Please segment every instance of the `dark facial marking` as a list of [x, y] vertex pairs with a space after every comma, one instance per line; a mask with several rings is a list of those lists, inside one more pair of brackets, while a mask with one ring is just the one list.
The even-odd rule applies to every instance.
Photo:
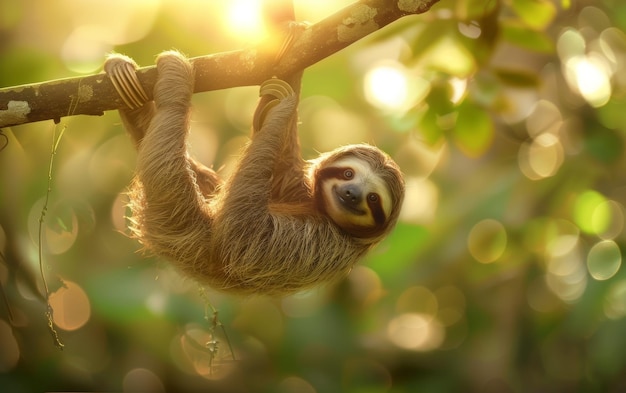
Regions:
[[[322, 179], [335, 178], [341, 180], [345, 180], [350, 179], [354, 176], [354, 172], [351, 168], [343, 167], [328, 167], [321, 169], [318, 176]], [[348, 172], [350, 173], [348, 177]]]
[[377, 226], [383, 226], [386, 220], [386, 216], [382, 206], [380, 198], [377, 194], [372, 193], [367, 195], [367, 203]]

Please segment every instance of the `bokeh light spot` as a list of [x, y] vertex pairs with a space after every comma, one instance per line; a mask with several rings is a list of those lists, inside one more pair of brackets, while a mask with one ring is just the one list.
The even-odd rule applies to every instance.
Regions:
[[89, 299], [83, 289], [76, 283], [69, 281], [64, 281], [65, 285], [55, 292], [50, 295], [50, 303], [54, 311], [53, 318], [56, 325], [63, 330], [70, 331], [76, 330], [82, 327], [89, 319], [91, 315], [91, 308]]
[[373, 67], [365, 76], [365, 97], [371, 104], [384, 109], [392, 109], [397, 108], [403, 105], [408, 98], [407, 79], [404, 71], [399, 64], [392, 63]]
[[383, 285], [379, 276], [373, 269], [365, 266], [356, 266], [351, 272], [348, 278], [350, 285], [350, 292], [355, 303], [365, 307], [370, 306], [381, 298], [384, 293]]
[[566, 76], [571, 75], [568, 79], [571, 85], [577, 89], [580, 94], [591, 106], [598, 107], [605, 105], [611, 97], [612, 91], [609, 72], [607, 71], [607, 67], [603, 59], [598, 56], [581, 56], [570, 59], [566, 64]]
[[219, 338], [207, 331], [192, 324], [186, 328], [184, 333], [179, 338], [179, 348], [182, 352], [183, 358], [180, 357], [178, 352], [174, 354], [179, 365], [183, 367], [190, 365], [192, 371], [206, 379], [215, 380], [222, 379], [229, 375], [234, 369], [234, 365], [232, 362], [232, 354], [229, 352], [228, 345], [225, 338]]
[[573, 223], [567, 220], [556, 219], [554, 220], [550, 220], [546, 223], [544, 228], [545, 246], [545, 251], [549, 257], [560, 257], [575, 251], [575, 247], [578, 245], [580, 236], [580, 229]]
[[374, 106], [387, 111], [393, 111], [402, 113], [406, 111], [418, 101], [422, 100], [429, 91], [430, 85], [427, 81], [414, 75], [410, 75], [405, 66], [398, 62], [389, 60], [373, 65], [365, 75], [364, 80], [364, 94], [367, 101]]
[[165, 392], [165, 387], [158, 375], [152, 371], [144, 368], [135, 368], [127, 373], [124, 377], [122, 382], [123, 392], [145, 392], [156, 393]]
[[546, 282], [551, 291], [558, 296], [561, 300], [571, 303], [575, 302], [581, 297], [585, 290], [587, 285], [587, 273], [581, 253], [580, 246], [575, 246], [568, 252], [558, 256], [550, 256], [547, 261], [547, 269]]
[[410, 222], [416, 224], [423, 224], [432, 222], [435, 218], [439, 199], [439, 190], [436, 184], [429, 179], [413, 177], [405, 177], [405, 198], [401, 210], [400, 219], [405, 222]]
[[[606, 240], [613, 239], [622, 233], [624, 226], [624, 209], [622, 205], [615, 201], [609, 200], [599, 204], [592, 218], [594, 227], [598, 229], [598, 234], [601, 238]], [[608, 220], [608, 225], [606, 222]]]
[[436, 349], [443, 343], [445, 336], [445, 331], [443, 327], [436, 318], [432, 318], [432, 316], [415, 313], [404, 313], [394, 318], [388, 323], [387, 330], [388, 339], [397, 346], [404, 349], [419, 351], [428, 351]]
[[459, 32], [466, 37], [473, 39], [480, 37], [482, 30], [479, 23], [475, 21], [468, 22], [470, 23], [465, 23], [459, 22], [457, 25]]
[[396, 302], [396, 311], [401, 314], [406, 313], [416, 313], [425, 316], [433, 317], [437, 314], [438, 308], [438, 302], [436, 297], [432, 291], [425, 287], [419, 286], [414, 286], [405, 290], [398, 298]]
[[557, 135], [563, 122], [562, 114], [557, 106], [551, 102], [543, 99], [538, 101], [533, 110], [526, 120], [526, 126], [529, 136], [534, 138], [546, 133]]
[[593, 190], [588, 190], [579, 194], [575, 202], [573, 216], [574, 214], [574, 220], [581, 229], [583, 231], [590, 234], [597, 234], [605, 231], [609, 224], [610, 220], [610, 210], [605, 197], [601, 194]]
[[585, 39], [579, 31], [570, 28], [565, 30], [559, 37], [557, 41], [557, 52], [562, 61], [564, 62], [573, 57], [580, 56], [584, 55], [586, 47]]
[[76, 27], [66, 40], [63, 46], [61, 55], [67, 67], [74, 72], [83, 73], [92, 73], [102, 66], [103, 54], [111, 51], [112, 45], [107, 42], [107, 31], [104, 26], [90, 25]]
[[[77, 238], [79, 226], [78, 219], [76, 213], [68, 200], [63, 200], [55, 203], [48, 202], [47, 210], [44, 217], [43, 232], [43, 248], [46, 253], [58, 255], [66, 252], [73, 246]], [[39, 244], [39, 235], [40, 221], [44, 204], [44, 198], [42, 198], [31, 207], [28, 220], [28, 227], [30, 236], [34, 244]]]
[[554, 134], [548, 133], [542, 133], [531, 141], [523, 144], [520, 148], [518, 156], [518, 162], [520, 169], [525, 176], [532, 180], [538, 180], [553, 176], [557, 173], [563, 162], [564, 158], [564, 153], [562, 145], [559, 139]]
[[490, 263], [494, 262], [502, 256], [506, 248], [507, 242], [507, 235], [504, 226], [498, 221], [491, 219], [486, 219], [476, 224], [471, 230], [468, 237], [467, 242], [468, 247], [471, 254], [476, 260], [482, 263]]
[[621, 252], [618, 245], [613, 240], [604, 240], [594, 245], [588, 253], [587, 262], [587, 267], [590, 274], [595, 280], [606, 280], [612, 277], [617, 273], [621, 266], [622, 259]]

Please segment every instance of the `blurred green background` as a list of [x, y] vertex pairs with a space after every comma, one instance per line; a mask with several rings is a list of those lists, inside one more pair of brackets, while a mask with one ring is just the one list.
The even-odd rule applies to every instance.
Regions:
[[[340, 283], [281, 299], [235, 297], [201, 289], [159, 259], [141, 257], [138, 244], [127, 237], [124, 192], [132, 177], [135, 153], [115, 111], [100, 117], [67, 117], [57, 127], [50, 121], [3, 129], [0, 138], [0, 265], [0, 390], [6, 392], [81, 391], [175, 392], [192, 391], [247, 392], [626, 392], [626, 269], [622, 269], [624, 244], [626, 94], [626, 3], [616, 0], [443, 0], [425, 15], [406, 17], [308, 69], [303, 82], [300, 135], [306, 159], [343, 144], [371, 142], [395, 157], [406, 176], [407, 196], [398, 228]], [[177, 48], [191, 57], [240, 48], [261, 35], [254, 5], [244, 1], [1, 0], [0, 5], [0, 87], [5, 87], [99, 72], [106, 53], [116, 50], [135, 58], [140, 65], [150, 65], [159, 51]], [[194, 155], [228, 173], [238, 149], [245, 143], [257, 93], [255, 86], [195, 95], [191, 144]], [[43, 229], [44, 272], [53, 293], [54, 320], [65, 350], [58, 351], [47, 328], [38, 261], [39, 221], [48, 183], [48, 168], [53, 135], [65, 128], [55, 159], [52, 187]], [[295, 1], [298, 19], [316, 22], [351, 2], [347, 1]]]

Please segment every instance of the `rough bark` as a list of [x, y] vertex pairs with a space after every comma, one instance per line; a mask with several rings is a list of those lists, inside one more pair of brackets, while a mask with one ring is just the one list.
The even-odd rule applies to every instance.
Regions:
[[[308, 67], [404, 16], [423, 13], [440, 0], [360, 0], [306, 29], [282, 57], [282, 61], [276, 66], [263, 47], [213, 54], [192, 59], [196, 73], [195, 93], [241, 86], [257, 85], [274, 75], [289, 74], [296, 70]], [[93, 75], [76, 77], [0, 89], [0, 128], [49, 119], [59, 122], [62, 117], [72, 115], [101, 115], [106, 111], [120, 108], [125, 105], [104, 73]], [[156, 78], [156, 66], [149, 66], [138, 69], [138, 77], [146, 92], [151, 95]]]

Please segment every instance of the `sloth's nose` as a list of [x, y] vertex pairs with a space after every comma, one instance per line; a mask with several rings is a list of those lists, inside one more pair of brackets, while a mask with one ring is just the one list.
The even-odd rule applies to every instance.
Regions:
[[360, 188], [356, 186], [352, 185], [345, 185], [341, 187], [340, 192], [341, 196], [344, 198], [345, 202], [355, 205], [359, 204], [362, 199], [362, 194]]

